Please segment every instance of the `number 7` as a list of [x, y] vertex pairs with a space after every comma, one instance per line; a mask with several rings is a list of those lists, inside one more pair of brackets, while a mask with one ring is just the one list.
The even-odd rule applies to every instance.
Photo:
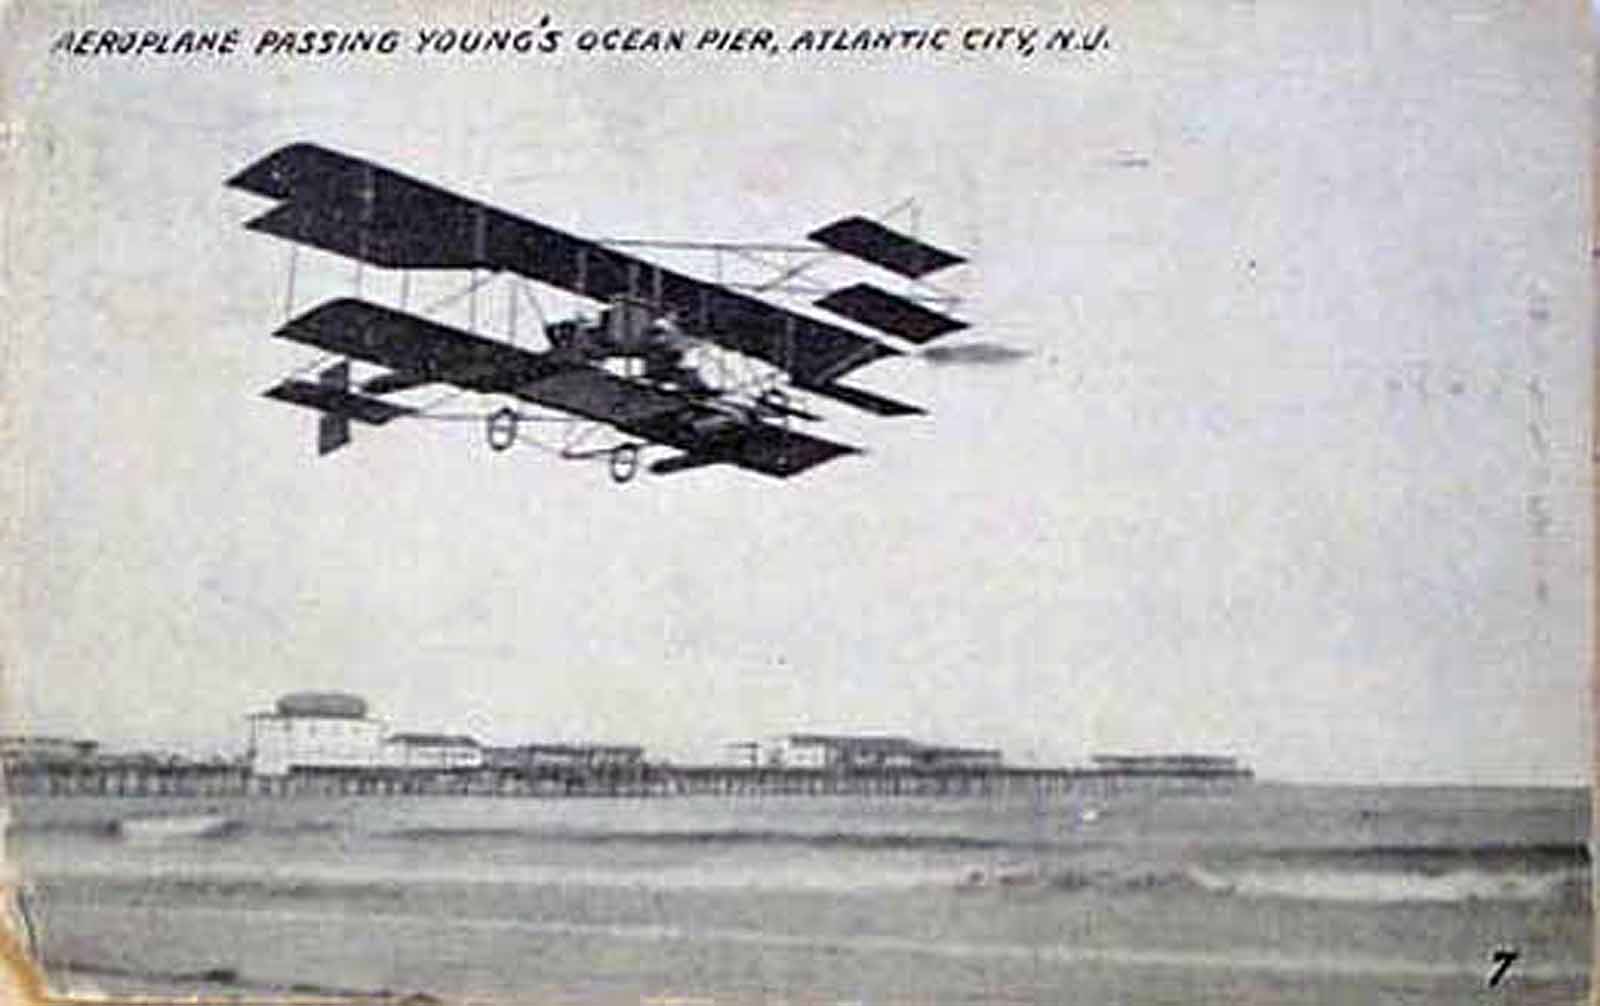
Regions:
[[1487, 985], [1491, 988], [1496, 987], [1509, 970], [1511, 966], [1519, 957], [1519, 952], [1513, 949], [1498, 949], [1490, 956], [1495, 966], [1488, 979]]

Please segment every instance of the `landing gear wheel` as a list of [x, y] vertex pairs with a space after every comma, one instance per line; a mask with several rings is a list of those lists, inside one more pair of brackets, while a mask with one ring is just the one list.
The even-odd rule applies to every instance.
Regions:
[[633, 444], [625, 444], [612, 449], [609, 455], [609, 468], [611, 479], [619, 485], [631, 480], [637, 473], [639, 465], [639, 447]]
[[517, 439], [520, 415], [510, 407], [503, 407], [488, 415], [486, 419], [486, 436], [489, 447], [496, 452], [502, 452], [513, 446]]

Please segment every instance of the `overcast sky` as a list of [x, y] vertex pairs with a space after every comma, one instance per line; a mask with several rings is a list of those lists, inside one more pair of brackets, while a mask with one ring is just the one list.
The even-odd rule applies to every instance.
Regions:
[[[240, 748], [245, 716], [295, 688], [354, 690], [398, 729], [466, 730], [487, 740], [626, 739], [679, 758], [711, 756], [722, 742], [798, 729], [871, 730], [1001, 746], [1014, 761], [1063, 762], [1102, 750], [1235, 752], [1276, 779], [1571, 783], [1587, 777], [1590, 639], [1588, 134], [1590, 87], [1582, 26], [1491, 4], [1396, 5], [1144, 3], [1074, 17], [1053, 6], [998, 21], [979, 6], [898, 9], [886, 24], [1108, 24], [1113, 49], [1099, 54], [389, 58], [74, 59], [47, 53], [56, 32], [94, 26], [240, 25], [248, 43], [263, 27], [520, 23], [504, 8], [410, 15], [285, 4], [274, 22], [167, 6], [17, 14], [4, 73], [10, 122], [5, 382], [17, 518], [6, 680], [21, 727], [137, 745]], [[1012, 364], [951, 366], [909, 356], [859, 372], [856, 383], [927, 407], [927, 418], [876, 421], [819, 402], [822, 434], [868, 450], [785, 483], [719, 468], [613, 487], [601, 468], [485, 448], [479, 428], [441, 423], [357, 430], [354, 448], [317, 459], [313, 416], [258, 395], [316, 353], [269, 337], [284, 317], [287, 247], [239, 226], [266, 205], [222, 182], [275, 147], [298, 140], [330, 145], [584, 234], [790, 242], [829, 220], [918, 198], [922, 235], [973, 260], [949, 279], [973, 328], [948, 341], [1001, 343], [1028, 353]], [[841, 3], [800, 12], [665, 16], [590, 5], [553, 12], [557, 25], [769, 23], [779, 31], [874, 22]], [[311, 253], [299, 258], [298, 308], [354, 288], [350, 265]], [[367, 269], [369, 296], [395, 286]]]

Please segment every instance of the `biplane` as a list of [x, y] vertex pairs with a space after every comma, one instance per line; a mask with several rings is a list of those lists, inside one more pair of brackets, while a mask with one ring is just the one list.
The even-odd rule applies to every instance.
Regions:
[[[648, 467], [657, 475], [722, 464], [783, 479], [860, 450], [797, 429], [821, 418], [803, 399], [811, 395], [878, 417], [918, 415], [924, 410], [841, 381], [852, 372], [903, 352], [881, 336], [917, 347], [967, 326], [939, 309], [957, 299], [932, 288], [925, 277], [966, 260], [870, 218], [850, 215], [813, 231], [805, 244], [774, 245], [586, 239], [325, 147], [300, 142], [272, 152], [229, 179], [227, 184], [277, 203], [245, 224], [248, 229], [314, 249], [386, 271], [470, 272], [474, 290], [483, 277], [508, 276], [593, 306], [593, 312], [554, 320], [537, 311], [543, 346], [519, 345], [514, 331], [502, 338], [415, 312], [408, 304], [386, 305], [360, 296], [341, 296], [295, 313], [291, 256], [288, 318], [273, 335], [322, 351], [323, 356], [278, 381], [264, 396], [318, 412], [317, 450], [325, 455], [350, 443], [352, 424], [379, 426], [403, 419], [467, 419], [481, 423], [490, 449], [534, 441], [566, 458], [606, 461], [613, 481], [626, 482], [638, 472], [643, 449], [672, 451]], [[818, 259], [842, 258], [896, 275], [909, 289], [897, 293], [865, 280], [827, 291], [812, 303], [839, 323], [766, 299], [789, 292]], [[745, 285], [699, 278], [637, 255], [648, 247], [754, 256], [773, 276]], [[499, 399], [498, 407], [467, 415], [407, 400], [406, 392], [441, 385], [447, 398], [470, 392]], [[553, 423], [565, 429], [558, 445], [539, 438]], [[616, 442], [593, 447], [596, 428]]]

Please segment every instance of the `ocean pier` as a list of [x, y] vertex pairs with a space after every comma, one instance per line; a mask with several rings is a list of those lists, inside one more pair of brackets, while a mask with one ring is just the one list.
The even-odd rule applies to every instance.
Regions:
[[6, 765], [5, 792], [12, 796], [176, 797], [385, 797], [408, 796], [558, 797], [633, 797], [714, 796], [733, 798], [831, 796], [894, 797], [1000, 797], [1020, 795], [1105, 794], [1129, 789], [1198, 792], [1233, 786], [1252, 777], [1248, 769], [1180, 768], [1033, 767], [832, 769], [752, 766], [641, 764], [629, 769], [575, 767], [563, 769], [470, 768], [422, 770], [391, 767], [339, 768], [298, 768], [282, 774], [259, 775], [247, 765], [151, 761], [135, 764], [37, 762]]
[[824, 768], [685, 766], [669, 769], [668, 779], [673, 793], [730, 796], [990, 797], [1020, 795], [1056, 795], [1077, 792], [1103, 794], [1127, 788], [1154, 788], [1198, 791], [1229, 786], [1253, 778], [1249, 769], [1217, 770], [1127, 771], [1094, 767], [1033, 767], [1011, 766], [961, 767], [893, 767], [878, 769], [837, 770]]
[[199, 759], [159, 751], [106, 752], [93, 740], [42, 736], [0, 736], [0, 764], [7, 794], [19, 796], [171, 797], [362, 797], [433, 796], [538, 797], [832, 797], [993, 797], [1079, 793], [1103, 794], [1129, 788], [1198, 791], [1230, 786], [1252, 778], [1252, 772], [1234, 757], [1202, 754], [1096, 755], [1084, 766], [1023, 766], [1006, 763], [999, 748], [930, 743], [892, 734], [795, 733], [727, 744], [718, 764], [683, 764], [646, 757], [643, 745], [546, 740], [494, 745], [457, 733], [392, 732], [359, 696], [337, 692], [300, 692], [282, 696], [271, 710], [249, 714], [243, 754]]

